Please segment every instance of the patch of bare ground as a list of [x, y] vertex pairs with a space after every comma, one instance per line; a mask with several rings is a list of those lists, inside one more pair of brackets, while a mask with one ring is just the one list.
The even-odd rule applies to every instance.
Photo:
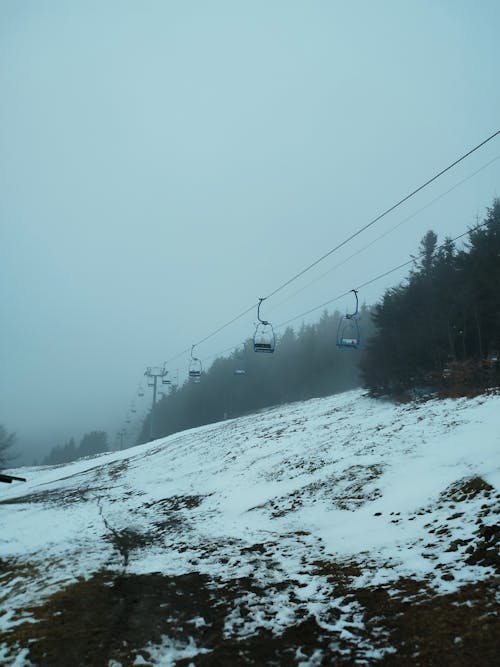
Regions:
[[[388, 645], [396, 650], [392, 653], [387, 653], [376, 663], [388, 667], [406, 665], [429, 667], [435, 666], [464, 667], [492, 667], [497, 664], [500, 647], [500, 607], [497, 597], [499, 581], [496, 577], [485, 581], [467, 585], [450, 594], [429, 596], [421, 582], [410, 579], [398, 580], [390, 589], [381, 587], [356, 591], [353, 596], [364, 608], [365, 631], [373, 643], [383, 649]], [[378, 640], [377, 636], [382, 637], [383, 641]]]
[[260, 505], [253, 507], [248, 510], [264, 509], [268, 510], [272, 518], [279, 518], [296, 511], [319, 498], [330, 502], [331, 506], [346, 510], [359, 508], [368, 501], [372, 501], [381, 496], [380, 490], [369, 485], [382, 475], [383, 467], [376, 464], [364, 466], [360, 465], [349, 466], [341, 475], [330, 475], [323, 479], [312, 482], [286, 495], [274, 498]]
[[28, 561], [23, 561], [16, 559], [10, 559], [8, 560], [0, 559], [0, 603], [7, 602], [9, 595], [20, 590], [24, 590], [25, 586], [25, 582], [31, 579], [36, 578], [40, 575], [40, 570], [38, 566]]
[[[454, 593], [437, 595], [423, 582], [406, 577], [386, 586], [355, 588], [352, 580], [362, 572], [356, 563], [341, 564], [324, 560], [313, 562], [312, 578], [317, 575], [331, 584], [332, 608], [326, 607], [318, 619], [303, 606], [297, 608], [296, 621], [280, 634], [275, 634], [267, 627], [257, 625], [250, 636], [229, 636], [224, 630], [227, 618], [238, 608], [242, 619], [253, 613], [247, 601], [254, 596], [263, 603], [273, 586], [266, 588], [250, 577], [221, 581], [196, 572], [178, 576], [166, 576], [161, 574], [129, 575], [104, 571], [73, 584], [51, 596], [44, 604], [21, 610], [35, 621], [21, 623], [4, 635], [4, 641], [12, 650], [12, 657], [23, 648], [29, 649], [27, 657], [35, 667], [107, 666], [111, 660], [125, 667], [131, 667], [139, 657], [148, 665], [152, 664], [148, 646], [193, 644], [207, 652], [188, 658], [177, 658], [177, 667], [291, 666], [316, 654], [318, 665], [380, 665], [389, 667], [405, 665], [469, 667], [497, 667], [500, 648], [499, 604], [496, 598], [499, 578], [464, 586]], [[347, 633], [329, 629], [342, 614], [342, 607], [352, 605], [358, 610], [356, 622], [349, 623]], [[276, 584], [276, 591], [288, 591], [293, 600], [293, 581]]]
[[25, 504], [54, 504], [64, 506], [91, 500], [100, 492], [105, 492], [108, 488], [104, 486], [98, 487], [83, 487], [70, 490], [52, 490], [42, 491], [23, 496], [0, 501], [0, 505]]
[[23, 610], [31, 614], [36, 623], [24, 623], [14, 628], [5, 638], [8, 645], [29, 648], [28, 660], [38, 667], [54, 667], [106, 665], [113, 659], [125, 667], [131, 666], [139, 654], [148, 660], [148, 653], [140, 650], [149, 643], [160, 644], [163, 634], [187, 645], [190, 635], [199, 634], [190, 622], [202, 612], [208, 614], [206, 635], [221, 633], [225, 614], [209, 589], [207, 578], [198, 574], [190, 574], [177, 577], [166, 577], [159, 574], [117, 576], [108, 572], [99, 572], [87, 581], [80, 581], [53, 595], [44, 605]]
[[207, 496], [205, 495], [175, 495], [155, 501], [147, 503], [144, 505], [147, 509], [152, 507], [159, 508], [165, 512], [178, 511], [184, 509], [193, 509], [198, 507]]
[[500, 524], [487, 525], [481, 524], [476, 533], [477, 539], [469, 545], [465, 551], [468, 555], [466, 562], [471, 565], [479, 565], [494, 568], [495, 573], [500, 575]]
[[482, 494], [487, 498], [489, 498], [494, 489], [485, 480], [478, 476], [462, 479], [451, 485], [441, 494], [441, 499], [450, 501], [459, 502], [470, 500]]

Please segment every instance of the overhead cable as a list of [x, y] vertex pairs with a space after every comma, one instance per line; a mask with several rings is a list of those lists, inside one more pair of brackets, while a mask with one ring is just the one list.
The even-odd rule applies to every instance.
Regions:
[[422, 207], [415, 211], [382, 234], [374, 239], [369, 243], [358, 250], [339, 263], [335, 265], [287, 297], [274, 307], [279, 307], [334, 271], [347, 263], [355, 257], [371, 247], [380, 240], [384, 238], [407, 222], [415, 217], [475, 176], [500, 159], [500, 155], [497, 156], [481, 167], [432, 200]]
[[455, 160], [446, 167], [430, 178], [396, 203], [378, 215], [368, 223], [359, 229], [343, 241], [293, 276], [265, 297], [270, 298], [310, 270], [366, 230], [414, 196], [451, 169], [500, 134], [500, 130], [498, 130], [480, 143]]
[[[308, 315], [346, 296], [354, 290], [351, 289], [299, 315], [295, 316], [284, 322], [279, 324], [276, 328], [279, 329], [300, 318]], [[356, 291], [360, 290], [369, 285], [415, 262], [417, 258], [412, 258], [404, 262], [393, 268], [378, 275], [354, 288]], [[435, 251], [445, 247], [448, 243], [452, 243], [466, 236], [487, 224], [486, 220], [467, 231], [452, 239], [447, 239], [441, 244], [435, 247]]]
[[[330, 256], [393, 211], [435, 181], [444, 174], [478, 150], [500, 134], [500, 130], [498, 130], [462, 155], [430, 178], [414, 190], [384, 211], [333, 248], [300, 271], [268, 294], [264, 299], [269, 299]], [[250, 312], [257, 307], [257, 302], [236, 316], [207, 335], [195, 344], [196, 346], [208, 340]], [[166, 365], [186, 354], [191, 350], [190, 346], [173, 357], [164, 362]]]

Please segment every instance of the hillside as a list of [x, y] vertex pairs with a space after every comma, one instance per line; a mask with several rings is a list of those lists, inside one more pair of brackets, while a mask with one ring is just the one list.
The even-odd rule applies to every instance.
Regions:
[[29, 482], [0, 488], [0, 605], [0, 664], [16, 666], [121, 665], [196, 665], [301, 665], [495, 665], [500, 651], [499, 556], [500, 458], [500, 395], [400, 404], [371, 399], [358, 390], [285, 406], [176, 434], [135, 448], [58, 466], [22, 470]]

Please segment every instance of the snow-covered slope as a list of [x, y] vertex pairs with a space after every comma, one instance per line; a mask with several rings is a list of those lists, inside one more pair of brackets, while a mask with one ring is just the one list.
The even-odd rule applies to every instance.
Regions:
[[[184, 432], [135, 448], [61, 466], [22, 470], [28, 483], [0, 487], [0, 630], [4, 637], [0, 654], [5, 664], [187, 665], [290, 664], [305, 665], [335, 664], [406, 664], [402, 656], [413, 656], [411, 664], [427, 664], [425, 640], [416, 647], [397, 635], [401, 628], [394, 620], [419, 607], [437, 600], [454, 608], [478, 606], [494, 632], [498, 631], [498, 601], [492, 592], [499, 573], [498, 522], [500, 479], [500, 395], [399, 405], [371, 399], [355, 391], [290, 405]], [[66, 623], [66, 634], [94, 627], [95, 653], [81, 654], [94, 646], [88, 637], [71, 661], [59, 630]], [[445, 653], [474, 642], [457, 624]], [[117, 642], [105, 636], [114, 630]], [[462, 621], [470, 627], [475, 616]], [[121, 597], [108, 597], [118, 589]]]

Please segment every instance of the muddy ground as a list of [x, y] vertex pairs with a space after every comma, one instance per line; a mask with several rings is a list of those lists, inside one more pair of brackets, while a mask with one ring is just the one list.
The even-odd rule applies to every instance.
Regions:
[[[240, 665], [295, 665], [315, 655], [314, 665], [406, 665], [472, 667], [497, 666], [500, 653], [499, 577], [462, 587], [457, 593], [435, 596], [423, 581], [401, 579], [387, 587], [352, 588], [350, 582], [358, 573], [357, 566], [322, 561], [315, 564], [317, 575], [328, 578], [332, 590], [331, 621], [339, 616], [338, 599], [343, 596], [344, 605], [354, 600], [362, 611], [362, 624], [358, 620], [339, 634], [326, 630], [309, 614], [276, 637], [265, 627], [246, 637], [229, 636], [224, 632], [225, 620], [237, 604], [242, 617], [252, 610], [244, 606], [249, 594], [265, 596], [269, 591], [264, 591], [250, 578], [220, 581], [195, 572], [175, 577], [158, 574], [130, 575], [107, 571], [98, 572], [90, 579], [77, 582], [51, 596], [44, 604], [25, 610], [37, 621], [20, 623], [2, 639], [11, 649], [12, 659], [25, 647], [29, 661], [38, 667], [151, 665], [148, 646], [163, 645], [167, 636], [169, 645], [184, 646], [191, 643], [207, 651], [194, 657], [176, 659], [175, 664], [181, 667], [234, 667]], [[379, 658], [366, 656], [366, 643], [375, 648], [392, 648]], [[280, 586], [293, 597], [293, 587], [285, 580]], [[3, 576], [14, 565], [2, 562]]]

